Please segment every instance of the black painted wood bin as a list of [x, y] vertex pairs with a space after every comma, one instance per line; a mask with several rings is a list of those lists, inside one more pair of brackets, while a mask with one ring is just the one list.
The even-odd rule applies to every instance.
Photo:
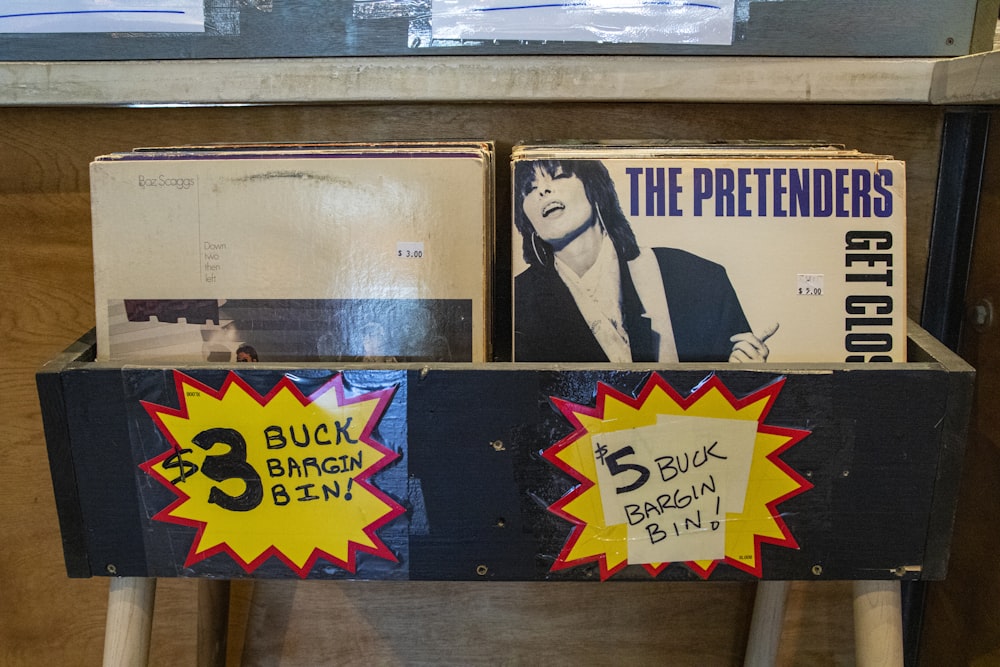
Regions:
[[361, 366], [357, 364], [120, 366], [94, 361], [91, 333], [39, 370], [37, 384], [69, 576], [443, 580], [933, 580], [945, 577], [975, 370], [912, 323], [907, 363], [855, 365], [775, 365], [553, 366], [526, 364]]

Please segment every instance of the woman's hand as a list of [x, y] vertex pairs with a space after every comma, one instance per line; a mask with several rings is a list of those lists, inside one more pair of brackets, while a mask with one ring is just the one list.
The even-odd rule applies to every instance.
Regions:
[[769, 354], [769, 349], [765, 343], [779, 328], [779, 323], [775, 323], [772, 327], [767, 329], [759, 335], [749, 332], [737, 334], [731, 337], [730, 341], [734, 343], [729, 359], [730, 362], [745, 363], [766, 362]]

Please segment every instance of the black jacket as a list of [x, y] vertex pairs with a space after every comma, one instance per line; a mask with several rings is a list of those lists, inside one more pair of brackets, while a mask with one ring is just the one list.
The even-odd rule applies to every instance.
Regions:
[[[679, 361], [727, 361], [732, 349], [731, 336], [751, 330], [723, 266], [684, 251], [670, 248], [654, 248], [664, 285]], [[591, 362], [607, 361], [607, 357], [592, 333], [564, 283], [551, 264], [546, 266], [533, 265], [514, 279], [514, 361]], [[642, 310], [625, 263], [621, 263], [624, 319], [635, 361], [654, 361], [658, 345], [651, 334], [648, 319], [640, 317]]]

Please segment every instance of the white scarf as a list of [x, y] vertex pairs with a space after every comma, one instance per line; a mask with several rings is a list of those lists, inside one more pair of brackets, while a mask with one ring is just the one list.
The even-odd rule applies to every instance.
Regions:
[[613, 244], [607, 234], [603, 234], [601, 247], [596, 261], [583, 275], [578, 276], [575, 271], [557, 257], [555, 259], [555, 270], [566, 285], [592, 333], [610, 361], [619, 363], [632, 361], [628, 335], [624, 328], [621, 304], [620, 273], [617, 256]]
[[[622, 363], [633, 361], [628, 334], [624, 327], [621, 303], [621, 283], [618, 259], [610, 238], [604, 233], [600, 251], [594, 264], [581, 276], [557, 257], [555, 261], [556, 271], [566, 285], [593, 335], [611, 362]], [[659, 341], [657, 360], [661, 363], [674, 363], [679, 360], [672, 328], [668, 305], [659, 264], [652, 250], [644, 247], [638, 257], [628, 262], [628, 269], [644, 311], [641, 315], [649, 319], [652, 331]]]

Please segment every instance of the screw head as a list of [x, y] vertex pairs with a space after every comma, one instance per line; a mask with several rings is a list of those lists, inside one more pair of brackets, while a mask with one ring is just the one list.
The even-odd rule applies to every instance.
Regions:
[[976, 331], [983, 332], [992, 327], [994, 318], [993, 307], [991, 302], [987, 297], [979, 300], [976, 304], [969, 308], [968, 317]]

